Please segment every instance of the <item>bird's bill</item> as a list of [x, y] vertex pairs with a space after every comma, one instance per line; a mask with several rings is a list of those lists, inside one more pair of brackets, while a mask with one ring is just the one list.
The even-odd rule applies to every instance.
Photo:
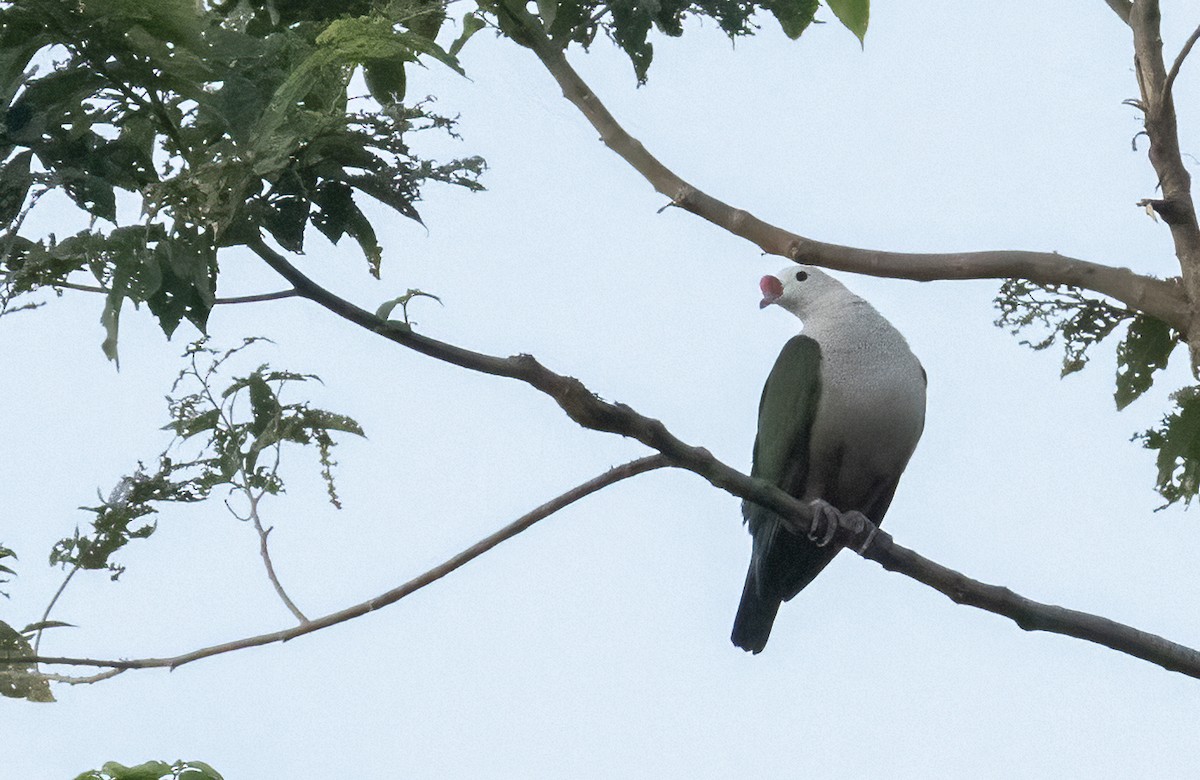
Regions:
[[760, 309], [764, 308], [776, 302], [783, 294], [783, 286], [780, 280], [776, 276], [766, 275], [760, 281], [760, 289], [763, 295], [763, 299], [759, 302]]

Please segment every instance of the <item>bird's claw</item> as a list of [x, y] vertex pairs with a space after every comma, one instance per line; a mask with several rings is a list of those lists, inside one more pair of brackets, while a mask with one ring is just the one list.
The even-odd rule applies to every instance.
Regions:
[[[813, 513], [813, 522], [807, 534], [808, 538], [821, 548], [831, 544], [843, 525], [847, 527], [852, 537], [862, 534], [867, 527], [874, 528], [873, 524], [864, 514], [857, 510], [841, 511], [822, 499], [816, 499], [810, 503]], [[863, 543], [864, 548], [875, 534], [871, 533]]]
[[813, 522], [807, 534], [808, 538], [820, 547], [826, 547], [832, 542], [838, 530], [840, 523], [841, 512], [832, 505], [821, 499], [816, 499], [810, 503], [813, 513]]

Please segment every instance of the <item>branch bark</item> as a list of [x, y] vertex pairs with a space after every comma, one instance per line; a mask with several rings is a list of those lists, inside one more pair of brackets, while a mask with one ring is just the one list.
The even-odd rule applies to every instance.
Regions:
[[[470, 351], [414, 333], [407, 325], [382, 320], [316, 284], [259, 239], [249, 247], [305, 297], [349, 321], [428, 356], [475, 371], [520, 380], [553, 398], [570, 418], [583, 427], [633, 437], [665, 456], [668, 464], [694, 472], [716, 487], [774, 510], [794, 534], [815, 531], [812, 509], [774, 486], [751, 478], [718, 460], [706, 450], [680, 441], [658, 420], [641, 415], [627, 405], [603, 401], [576, 379], [551, 372], [529, 355], [501, 358]], [[1003, 588], [972, 580], [897, 544], [890, 535], [865, 521], [858, 525], [843, 517], [832, 543], [849, 548], [895, 572], [901, 573], [949, 595], [953, 600], [1010, 618], [1025, 630], [1040, 630], [1081, 638], [1200, 679], [1200, 651], [1098, 616], [1032, 601]]]
[[[1065, 284], [1093, 290], [1159, 319], [1185, 334], [1192, 323], [1186, 298], [1175, 283], [1137, 274], [1126, 268], [1118, 268], [1048, 252], [1004, 250], [945, 253], [905, 253], [857, 248], [817, 241], [763, 221], [746, 210], [733, 207], [694, 187], [662, 163], [622, 127], [566, 59], [562, 51], [552, 44], [537, 19], [517, 0], [506, 0], [497, 6], [528, 33], [526, 42], [558, 84], [565, 98], [574, 105], [599, 133], [602, 141], [675, 205], [757, 245], [765, 253], [781, 256], [797, 262], [864, 274], [921, 281], [944, 280], [1023, 278], [1041, 284]], [[1109, 0], [1115, 11], [1120, 3]]]

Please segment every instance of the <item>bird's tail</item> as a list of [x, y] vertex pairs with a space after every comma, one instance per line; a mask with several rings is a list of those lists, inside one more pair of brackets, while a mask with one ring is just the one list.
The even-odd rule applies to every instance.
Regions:
[[751, 564], [734, 622], [731, 637], [733, 644], [744, 650], [757, 654], [763, 650], [767, 643], [781, 602], [779, 598], [759, 593], [754, 566]]

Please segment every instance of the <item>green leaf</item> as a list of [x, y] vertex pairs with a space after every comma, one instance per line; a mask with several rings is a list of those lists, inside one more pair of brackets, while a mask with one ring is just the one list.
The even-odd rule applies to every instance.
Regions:
[[398, 304], [402, 309], [403, 322], [410, 325], [407, 311], [407, 307], [412, 300], [417, 297], [424, 297], [432, 299], [442, 304], [440, 297], [417, 289], [410, 288], [406, 293], [402, 295], [387, 301], [380, 305], [375, 313], [377, 317], [387, 320]]
[[76, 627], [75, 624], [71, 624], [63, 621], [47, 620], [33, 623], [26, 626], [19, 632], [25, 635], [31, 635], [50, 628], [65, 627]]
[[405, 62], [401, 59], [397, 58], [389, 60], [374, 60], [364, 65], [364, 77], [369, 90], [373, 98], [385, 106], [402, 102], [405, 95], [406, 85]]
[[34, 656], [33, 648], [21, 633], [4, 622], [0, 620], [0, 695], [11, 698], [19, 698], [34, 702], [51, 702], [55, 700], [50, 690], [48, 682], [37, 670], [36, 665], [28, 662], [11, 662], [11, 658]]
[[798, 38], [811, 24], [819, 7], [819, 0], [775, 0], [766, 6], [776, 18], [787, 37], [794, 40]]
[[105, 333], [105, 337], [101, 344], [102, 350], [107, 358], [119, 369], [118, 339], [120, 311], [125, 298], [121, 292], [114, 288], [107, 294], [100, 321]]
[[281, 411], [281, 405], [275, 393], [263, 378], [258, 371], [249, 377], [248, 388], [250, 397], [253, 420], [251, 431], [256, 436], [260, 436], [269, 428], [277, 424], [279, 415]]
[[164, 761], [150, 761], [134, 767], [127, 767], [116, 762], [106, 762], [101, 769], [115, 780], [159, 780], [165, 776], [173, 775], [171, 766]]
[[1153, 373], [1166, 367], [1169, 357], [1180, 341], [1179, 335], [1163, 321], [1139, 313], [1131, 321], [1126, 335], [1117, 348], [1117, 368], [1115, 399], [1118, 410], [1123, 409], [1149, 389], [1153, 385]]
[[869, 21], [869, 0], [826, 0], [829, 7], [842, 24], [852, 32], [863, 44]]
[[549, 28], [553, 26], [556, 17], [558, 6], [557, 0], [537, 0], [538, 13], [542, 20], [544, 27]]
[[365, 438], [365, 433], [358, 422], [348, 416], [317, 409], [306, 409], [301, 416], [301, 421], [307, 428], [338, 431], [353, 434]]
[[474, 34], [485, 27], [486, 23], [482, 17], [476, 12], [469, 12], [463, 16], [462, 25], [462, 32], [458, 38], [449, 46], [448, 53], [452, 56], [457, 56], [468, 41]]
[[1143, 432], [1133, 438], [1141, 440], [1145, 448], [1157, 451], [1156, 463], [1158, 468], [1156, 483], [1157, 490], [1167, 502], [1160, 509], [1182, 501], [1187, 507], [1200, 489], [1200, 386], [1191, 386], [1180, 390], [1172, 395], [1176, 410], [1162, 419], [1161, 427]]
[[30, 170], [33, 153], [30, 149], [16, 155], [0, 169], [0, 227], [8, 225], [19, 215], [33, 180]]

